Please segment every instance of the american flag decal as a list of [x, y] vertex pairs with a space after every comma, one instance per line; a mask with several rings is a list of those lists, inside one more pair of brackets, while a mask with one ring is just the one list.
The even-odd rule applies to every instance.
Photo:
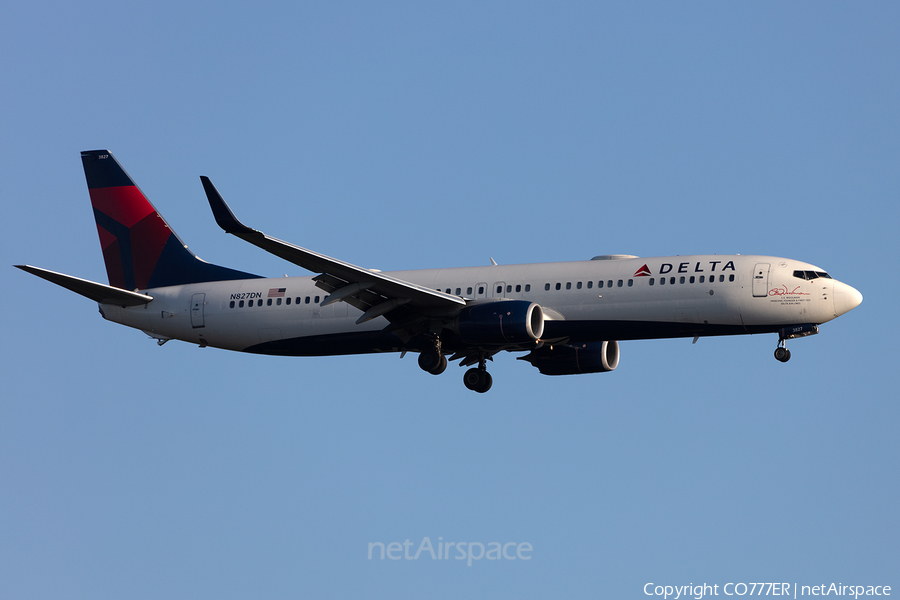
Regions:
[[280, 298], [285, 296], [286, 288], [270, 288], [267, 297], [270, 298]]

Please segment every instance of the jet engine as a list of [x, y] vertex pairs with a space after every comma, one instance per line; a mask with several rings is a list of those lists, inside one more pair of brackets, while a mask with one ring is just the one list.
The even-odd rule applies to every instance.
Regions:
[[452, 329], [465, 343], [474, 344], [498, 345], [527, 343], [536, 341], [543, 335], [544, 325], [543, 309], [538, 304], [522, 300], [497, 300], [467, 306], [454, 321]]
[[615, 370], [619, 361], [619, 346], [617, 340], [577, 344], [547, 345], [536, 349], [526, 356], [519, 358], [529, 362], [543, 374], [548, 375], [563, 375], [607, 372]]

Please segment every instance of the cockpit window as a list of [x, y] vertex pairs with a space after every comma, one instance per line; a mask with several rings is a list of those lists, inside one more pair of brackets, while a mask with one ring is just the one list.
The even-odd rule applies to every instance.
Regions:
[[796, 270], [792, 273], [794, 277], [807, 280], [811, 280], [821, 278], [831, 279], [831, 277], [828, 273], [820, 271], [802, 270]]

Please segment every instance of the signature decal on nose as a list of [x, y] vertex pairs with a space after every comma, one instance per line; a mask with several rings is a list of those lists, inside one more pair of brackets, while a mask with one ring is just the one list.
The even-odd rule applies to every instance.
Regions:
[[786, 285], [782, 285], [781, 287], [769, 290], [769, 296], [808, 296], [812, 294], [800, 291], [800, 286], [795, 287], [794, 289], [789, 291]]

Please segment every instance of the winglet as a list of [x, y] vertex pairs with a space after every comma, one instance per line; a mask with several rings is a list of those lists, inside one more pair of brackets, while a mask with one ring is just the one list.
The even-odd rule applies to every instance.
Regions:
[[[386, 314], [392, 309], [408, 302], [415, 302], [414, 306], [419, 310], [435, 311], [443, 315], [466, 306], [466, 302], [463, 298], [398, 279], [371, 269], [366, 269], [271, 237], [258, 230], [246, 226], [237, 219], [208, 178], [200, 176], [211, 208], [218, 225], [225, 231], [272, 254], [310, 271], [321, 273], [334, 282], [320, 287], [347, 301], [356, 294], [365, 290], [369, 299], [354, 306], [364, 311], [372, 318]], [[374, 302], [375, 307], [386, 312], [371, 311]], [[321, 276], [313, 279], [319, 284], [323, 281]], [[353, 288], [358, 283], [359, 289]], [[397, 304], [391, 304], [395, 299]]]
[[213, 184], [207, 176], [200, 176], [202, 184], [206, 193], [209, 203], [217, 223], [226, 233], [235, 234], [260, 233], [241, 223], [235, 216]]

